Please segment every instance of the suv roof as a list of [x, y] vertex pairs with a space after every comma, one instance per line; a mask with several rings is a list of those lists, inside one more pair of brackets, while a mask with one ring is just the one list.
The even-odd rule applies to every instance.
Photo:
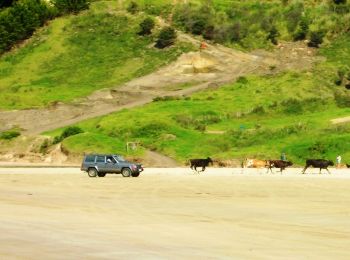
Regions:
[[119, 154], [85, 154], [85, 156], [122, 156]]

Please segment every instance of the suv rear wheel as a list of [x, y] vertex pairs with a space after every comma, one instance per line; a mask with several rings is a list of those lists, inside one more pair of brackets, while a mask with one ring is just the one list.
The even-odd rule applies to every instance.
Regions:
[[121, 173], [123, 177], [130, 177], [131, 175], [131, 170], [128, 168], [123, 168]]
[[88, 171], [88, 176], [91, 177], [96, 177], [98, 173], [96, 169], [94, 168], [89, 168]]

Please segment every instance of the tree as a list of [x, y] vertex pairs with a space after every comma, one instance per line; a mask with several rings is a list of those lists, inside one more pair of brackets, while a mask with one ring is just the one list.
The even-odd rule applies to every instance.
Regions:
[[155, 23], [153, 19], [149, 17], [145, 18], [140, 24], [141, 31], [137, 34], [142, 35], [150, 35], [155, 25]]
[[64, 14], [73, 13], [75, 14], [83, 10], [88, 9], [90, 4], [90, 0], [52, 0], [53, 3], [56, 8], [58, 9], [59, 13]]
[[133, 1], [131, 1], [127, 8], [127, 11], [132, 14], [136, 14], [139, 10], [139, 7], [137, 3]]
[[35, 29], [43, 25], [49, 19], [53, 18], [53, 14], [52, 9], [46, 3], [39, 0], [28, 0], [24, 1], [17, 1], [11, 6], [0, 12], [0, 54], [11, 49], [14, 44], [31, 36]]
[[170, 27], [164, 27], [160, 32], [156, 43], [156, 47], [161, 49], [169, 46], [174, 44], [175, 41], [177, 36], [176, 37], [176, 32], [174, 28]]

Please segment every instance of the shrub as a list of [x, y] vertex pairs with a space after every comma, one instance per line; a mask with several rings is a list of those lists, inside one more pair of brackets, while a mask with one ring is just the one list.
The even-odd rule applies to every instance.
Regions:
[[290, 114], [299, 114], [303, 112], [303, 109], [302, 102], [294, 98], [290, 98], [280, 103], [285, 107], [283, 110], [285, 113]]
[[63, 138], [64, 139], [70, 136], [74, 135], [85, 132], [81, 129], [82, 128], [75, 126], [71, 126], [73, 127], [69, 127], [65, 129], [61, 135]]
[[275, 45], [277, 45], [278, 44], [277, 37], [280, 35], [276, 27], [274, 26], [272, 26], [272, 27], [269, 31], [268, 33], [267, 40], [269, 40]]
[[0, 139], [6, 140], [10, 140], [19, 136], [20, 136], [20, 132], [19, 132], [15, 130], [7, 130], [9, 131], [5, 131], [0, 134]]
[[237, 42], [240, 41], [243, 37], [244, 39], [245, 33], [241, 23], [237, 22], [230, 26], [227, 33], [229, 33], [231, 35], [230, 40], [234, 42]]
[[291, 4], [289, 8], [287, 10], [285, 14], [285, 18], [287, 22], [287, 28], [290, 33], [293, 33], [296, 29], [302, 17], [304, 9], [304, 6], [302, 2], [297, 2], [292, 4]]
[[215, 35], [215, 26], [213, 25], [209, 25], [204, 29], [203, 36], [204, 38], [208, 40], [213, 40]]
[[44, 154], [46, 153], [48, 148], [50, 145], [50, 143], [48, 139], [45, 139], [41, 145], [39, 149], [40, 153]]
[[16, 1], [14, 0], [2, 0], [0, 3], [0, 9], [3, 8], [9, 7]]
[[62, 141], [66, 138], [70, 136], [76, 135], [84, 132], [81, 128], [76, 126], [72, 126], [65, 129], [60, 136], [56, 136], [53, 141], [53, 144], [56, 144]]
[[150, 35], [155, 25], [155, 23], [153, 19], [149, 17], [145, 18], [140, 24], [141, 31], [137, 34], [142, 35]]
[[347, 0], [333, 0], [333, 3], [338, 4], [336, 5], [341, 4], [346, 4]]
[[320, 44], [324, 43], [323, 42], [323, 38], [325, 34], [323, 31], [315, 31], [311, 32], [310, 36], [310, 40], [308, 44], [309, 48], [310, 47], [318, 48]]
[[334, 95], [335, 100], [338, 107], [343, 108], [350, 107], [350, 94], [340, 91], [336, 91]]
[[170, 101], [179, 100], [182, 98], [178, 96], [168, 96], [160, 97], [158, 96], [153, 98], [153, 102], [166, 101]]
[[131, 1], [128, 6], [127, 9], [128, 12], [132, 14], [136, 14], [139, 10], [139, 7], [137, 3], [133, 1]]
[[242, 76], [238, 77], [238, 78], [236, 82], [238, 83], [245, 84], [249, 83], [248, 82], [248, 79], [246, 78], [247, 77]]
[[256, 114], [261, 115], [266, 113], [266, 112], [263, 106], [259, 105], [259, 106], [254, 107], [251, 112], [252, 114]]
[[197, 124], [196, 122], [195, 129], [196, 130], [201, 132], [205, 132], [206, 130], [206, 125], [202, 123], [198, 122]]
[[309, 23], [306, 18], [303, 18], [299, 23], [298, 28], [296, 32], [293, 37], [293, 38], [295, 41], [307, 39], [306, 38], [309, 31]]
[[174, 44], [174, 43], [176, 39], [176, 32], [174, 28], [170, 27], [165, 27], [160, 31], [157, 42], [156, 43], [156, 47], [161, 49], [169, 46]]
[[181, 126], [185, 128], [190, 128], [194, 123], [193, 117], [189, 115], [184, 114], [181, 114], [174, 116], [174, 120]]
[[54, 5], [58, 10], [61, 14], [66, 14], [73, 13], [75, 14], [81, 11], [89, 8], [90, 2], [89, 0], [54, 0], [52, 1]]

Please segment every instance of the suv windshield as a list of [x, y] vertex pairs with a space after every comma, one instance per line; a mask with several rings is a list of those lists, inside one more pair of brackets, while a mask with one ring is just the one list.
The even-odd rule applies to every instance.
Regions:
[[126, 161], [123, 157], [119, 155], [115, 155], [114, 157], [117, 161], [122, 162]]

